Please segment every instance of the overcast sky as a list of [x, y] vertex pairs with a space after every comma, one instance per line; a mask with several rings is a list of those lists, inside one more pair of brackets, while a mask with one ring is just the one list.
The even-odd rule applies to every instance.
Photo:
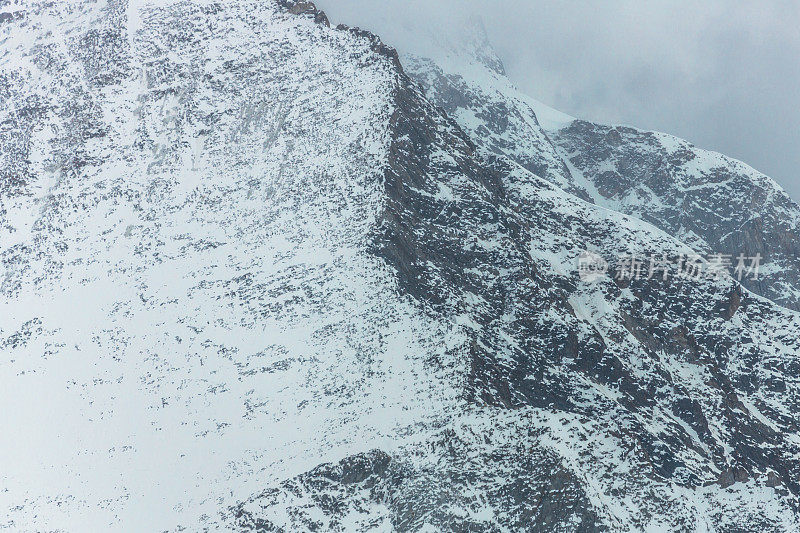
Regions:
[[780, 182], [796, 199], [800, 200], [800, 2], [771, 0], [755, 2], [628, 0], [604, 1], [544, 1], [502, 0], [489, 1], [317, 0], [317, 5], [326, 11], [334, 24], [342, 22], [374, 31], [398, 49], [420, 48], [407, 28], [423, 20], [431, 27], [449, 30], [459, 26], [467, 14], [477, 14], [484, 22], [489, 38], [517, 86], [534, 98], [577, 117], [608, 123], [622, 123], [679, 135], [701, 147], [716, 150], [742, 160]]

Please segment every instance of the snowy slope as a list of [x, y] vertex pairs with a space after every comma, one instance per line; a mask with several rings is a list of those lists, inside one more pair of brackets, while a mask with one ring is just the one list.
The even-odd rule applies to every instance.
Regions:
[[[378, 189], [387, 148], [393, 70], [363, 39], [300, 19], [264, 2], [237, 2], [230, 6], [188, 3], [140, 9], [133, 29], [121, 5], [27, 5], [18, 31], [7, 26], [3, 49], [5, 102], [4, 139], [17, 145], [4, 148], [2, 346], [3, 422], [2, 459], [1, 508], [13, 510], [1, 520], [12, 529], [153, 530], [195, 525], [259, 488], [375, 442], [383, 445], [396, 429], [432, 416], [458, 392], [448, 370], [425, 363], [445, 345], [458, 342], [450, 327], [420, 314], [397, 290], [388, 270], [365, 252], [366, 238], [383, 201]], [[115, 79], [92, 75], [113, 70]]]
[[[542, 126], [562, 120], [513, 92], [488, 52], [478, 56], [495, 73], [468, 87], [482, 98], [503, 99], [490, 116], [441, 101], [440, 93], [420, 90], [391, 49], [368, 32], [330, 24], [309, 2], [87, 2], [5, 4], [0, 39], [2, 114], [0, 121], [0, 251], [4, 268], [0, 298], [0, 382], [3, 386], [0, 447], [0, 521], [9, 530], [555, 531], [734, 530], [793, 531], [799, 527], [800, 431], [795, 414], [800, 406], [800, 315], [751, 293], [733, 280], [578, 280], [579, 251], [587, 247], [612, 259], [623, 253], [684, 253], [692, 249], [675, 233], [588, 201], [595, 191], [577, 178]], [[508, 130], [494, 125], [510, 116]]]

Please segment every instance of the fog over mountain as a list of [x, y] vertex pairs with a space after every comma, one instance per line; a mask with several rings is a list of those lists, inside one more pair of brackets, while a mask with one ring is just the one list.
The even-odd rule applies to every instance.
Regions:
[[465, 1], [410, 2], [397, 0], [324, 0], [318, 3], [336, 23], [343, 21], [373, 30], [398, 47], [418, 52], [427, 45], [411, 27], [427, 24], [438, 32], [457, 32], [462, 19], [476, 14], [483, 20], [489, 37], [512, 79], [524, 92], [556, 108], [583, 119], [608, 123], [622, 123], [670, 133], [736, 158], [775, 178], [795, 199], [800, 198], [800, 150], [800, 68], [796, 59], [800, 53], [800, 8], [797, 3], [773, 0], [755, 3], [663, 1], [555, 2], [508, 0], [487, 2]]

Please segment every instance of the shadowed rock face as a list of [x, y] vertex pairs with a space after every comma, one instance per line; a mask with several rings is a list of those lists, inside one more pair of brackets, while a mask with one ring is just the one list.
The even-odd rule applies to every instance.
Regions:
[[[439, 116], [410, 88], [399, 88], [394, 122], [395, 140], [385, 182], [389, 198], [378, 243], [380, 253], [396, 268], [403, 288], [447, 315], [467, 315], [474, 326], [468, 394], [472, 401], [507, 407], [556, 407], [596, 417], [598, 405], [577, 400], [596, 393], [595, 386], [610, 387], [622, 394], [612, 404], [596, 399], [625, 423], [625, 433], [648, 457], [653, 478], [676, 479], [692, 487], [715, 477], [714, 472], [737, 468], [753, 477], [774, 468], [794, 491], [798, 464], [791, 458], [796, 445], [784, 439], [798, 428], [788, 417], [782, 432], [763, 424], [736, 400], [739, 394], [762, 393], [778, 398], [783, 385], [754, 383], [749, 373], [773, 355], [752, 339], [747, 331], [774, 320], [791, 322], [790, 343], [779, 350], [786, 365], [797, 366], [791, 355], [798, 347], [796, 315], [746, 296], [732, 279], [713, 282], [641, 280], [626, 282], [609, 280], [588, 287], [566, 271], [571, 265], [545, 265], [539, 260], [555, 250], [554, 241], [571, 250], [573, 261], [581, 245], [614, 255], [614, 250], [632, 246], [640, 256], [653, 252], [676, 253], [679, 244], [654, 228], [641, 231], [638, 221], [611, 215], [562, 192], [543, 180], [481, 153], [471, 142], [463, 140], [444, 116]], [[653, 434], [645, 425], [662, 411], [693, 427], [694, 439], [682, 430]], [[703, 383], [679, 384], [670, 368], [679, 361], [708, 376]], [[577, 302], [587, 297], [615, 310], [600, 321]], [[708, 426], [709, 417], [732, 431], [727, 445], [713, 438]], [[697, 452], [709, 463], [695, 471], [681, 455]], [[445, 149], [451, 156], [449, 166], [437, 162], [436, 154]], [[797, 406], [796, 397], [786, 404], [790, 411]], [[730, 323], [736, 314], [746, 325]], [[779, 381], [791, 379], [791, 371]]]
[[[230, 511], [237, 528], [248, 531], [345, 531], [379, 529], [398, 531], [418, 531], [425, 526], [440, 531], [474, 532], [495, 531], [501, 527], [521, 531], [606, 531], [599, 521], [575, 476], [564, 468], [552, 454], [525, 441], [496, 445], [487, 457], [485, 447], [445, 431], [422, 450], [402, 450], [409, 456], [423, 456], [423, 460], [394, 459], [379, 449], [348, 457], [335, 464], [325, 464], [253, 497]], [[283, 519], [261, 518], [272, 515], [275, 508], [286, 509]], [[487, 471], [482, 464], [487, 461], [497, 464], [497, 471]], [[486, 520], [493, 514], [503, 520]], [[467, 512], [453, 514], [457, 508]]]
[[[62, 48], [41, 46], [28, 55], [58, 81], [47, 91], [5, 74], [2, 95], [24, 103], [24, 118], [3, 121], [3, 202], [4, 230], [2, 304], [17, 313], [0, 317], [2, 381], [59, 399], [39, 410], [16, 404], [26, 418], [53, 423], [52, 411], [93, 438], [11, 419], [33, 443], [41, 431], [64, 442], [24, 469], [9, 463], [9, 491], [0, 492], [12, 528], [52, 529], [90, 519], [92, 529], [229, 529], [247, 531], [605, 531], [654, 530], [797, 531], [800, 316], [752, 294], [731, 278], [703, 279], [579, 279], [576, 259], [586, 248], [613, 262], [624, 254], [674, 256], [692, 251], [677, 232], [601, 206], [603, 199], [623, 197], [636, 180], [596, 178], [566, 145], [599, 132], [547, 133], [529, 108], [515, 111], [517, 95], [483, 111], [481, 98], [499, 94], [452, 77], [422, 88], [406, 74], [396, 52], [369, 32], [330, 24], [311, 3], [281, 1], [147, 7], [137, 31], [122, 31], [121, 3], [102, 11], [26, 13], [75, 23]], [[85, 474], [74, 485], [55, 475], [31, 497], [19, 474], [57, 469]], [[616, 150], [651, 142], [621, 130], [607, 135]], [[73, 294], [83, 297], [88, 318], [50, 311], [54, 301], [67, 310]], [[594, 162], [616, 157], [612, 149], [586, 142]], [[674, 175], [647, 186], [668, 197]], [[465, 106], [485, 123], [462, 124]], [[32, 207], [34, 222], [27, 228], [18, 211]], [[105, 65], [102, 52], [115, 50], [121, 62]], [[647, 166], [629, 153], [624, 169]], [[39, 68], [23, 60], [23, 72], [35, 79]], [[670, 152], [684, 170], [694, 158]], [[700, 220], [696, 231], [712, 231], [712, 223]], [[696, 178], [717, 184], [712, 172]], [[132, 65], [149, 65], [141, 77]]]
[[[779, 398], [791, 371], [776, 382], [755, 384], [751, 376], [777, 353], [755, 341], [746, 330], [774, 320], [791, 325], [790, 344], [777, 348], [784, 365], [797, 366], [790, 355], [798, 349], [796, 315], [746, 297], [734, 280], [711, 282], [640, 280], [632, 284], [610, 283], [589, 290], [571, 276], [547, 271], [537, 259], [552, 249], [552, 241], [603, 250], [613, 258], [615, 249], [632, 246], [639, 254], [676, 251], [678, 243], [651, 227], [643, 237], [635, 220], [617, 218], [554, 190], [548, 183], [486, 154], [499, 151], [495, 146], [481, 147], [479, 135], [465, 142], [446, 117], [435, 120], [438, 110], [428, 107], [413, 90], [402, 85], [396, 92], [397, 110], [393, 119], [395, 140], [386, 181], [388, 199], [377, 251], [398, 270], [401, 287], [446, 315], [467, 315], [476, 328], [470, 346], [471, 368], [467, 393], [471, 401], [507, 407], [556, 407], [597, 417], [598, 404], [613, 413], [624, 433], [648, 459], [649, 476], [697, 487], [736, 472], [741, 482], [776, 470], [795, 494], [798, 465], [792, 458], [796, 445], [785, 437], [798, 429], [790, 414], [798, 399]], [[784, 405], [771, 413], [784, 422], [781, 431], [767, 425], [738, 401], [738, 395], [763, 394]], [[577, 309], [573, 301], [587, 297], [587, 291], [617, 310], [598, 324], [592, 315], [596, 309]], [[583, 404], [575, 399], [593, 395], [597, 386], [612, 387], [623, 394], [613, 403]], [[646, 426], [661, 412], [692, 429], [652, 433]], [[706, 379], [680, 383], [671, 366], [689, 364]], [[732, 438], [724, 444], [715, 438], [709, 424], [726, 426]], [[709, 463], [697, 469], [686, 457], [696, 452]], [[647, 371], [636, 370], [635, 352], [645, 357]], [[449, 165], [436, 161], [439, 152], [447, 151]], [[746, 326], [729, 324], [737, 313]]]

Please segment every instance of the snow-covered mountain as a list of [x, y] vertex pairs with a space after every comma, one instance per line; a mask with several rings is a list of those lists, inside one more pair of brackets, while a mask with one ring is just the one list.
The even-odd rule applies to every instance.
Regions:
[[642, 131], [631, 127], [595, 124], [560, 113], [518, 91], [505, 75], [502, 63], [493, 52], [480, 23], [472, 22], [466, 38], [453, 42], [445, 37], [434, 49], [440, 52], [434, 57], [405, 56], [402, 61], [410, 75], [425, 88], [426, 96], [444, 109], [482, 147], [506, 157], [565, 190], [591, 202], [650, 223], [685, 242], [701, 254], [760, 256], [763, 264], [758, 279], [742, 279], [746, 288], [791, 309], [800, 310], [800, 208], [776, 182], [743, 163], [714, 152], [700, 149], [683, 140], [663, 133]]
[[[0, 158], [0, 254], [5, 269], [0, 288], [0, 382], [3, 386], [0, 449], [0, 526], [13, 530], [494, 531], [797, 531], [800, 463], [800, 315], [795, 310], [797, 208], [773, 182], [745, 166], [663, 135], [578, 122], [515, 91], [486, 42], [467, 46], [465, 59], [404, 57], [366, 31], [337, 26], [307, 1], [84, 2], [6, 2], [0, 9]], [[719, 250], [719, 243], [763, 252], [767, 270], [760, 283], [743, 286], [731, 276], [583, 280], [578, 274], [578, 256], [587, 249], [612, 261], [627, 254], [673, 256]]]

